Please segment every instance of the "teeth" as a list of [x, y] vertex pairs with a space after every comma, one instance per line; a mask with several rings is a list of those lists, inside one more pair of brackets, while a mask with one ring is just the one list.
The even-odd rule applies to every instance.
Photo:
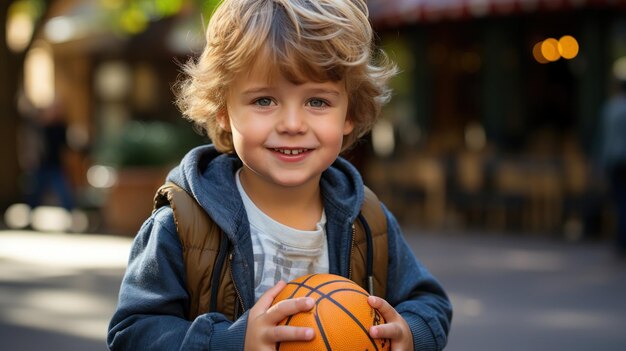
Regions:
[[306, 151], [308, 149], [274, 149], [274, 151], [279, 152], [286, 155], [297, 155]]

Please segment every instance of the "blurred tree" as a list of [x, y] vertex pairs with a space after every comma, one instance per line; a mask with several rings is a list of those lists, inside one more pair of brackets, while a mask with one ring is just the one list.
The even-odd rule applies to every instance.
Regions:
[[17, 96], [22, 79], [22, 72], [25, 55], [32, 39], [28, 39], [23, 50], [10, 50], [7, 33], [8, 29], [7, 24], [16, 4], [25, 6], [27, 11], [29, 6], [33, 16], [33, 33], [37, 30], [44, 13], [40, 9], [47, 9], [54, 0], [10, 0], [8, 1], [0, 1], [0, 77], [2, 77], [2, 84], [0, 84], [0, 107], [2, 122], [2, 128], [0, 128], [0, 139], [4, 145], [0, 149], [0, 159], [3, 165], [3, 170], [0, 174], [0, 209], [4, 210], [10, 204], [16, 202], [20, 199], [19, 174], [16, 133], [18, 119]]
[[[24, 60], [33, 39], [39, 31], [50, 10], [58, 0], [0, 0], [0, 76], [2, 80], [0, 87], [0, 107], [2, 123], [0, 130], [0, 139], [4, 145], [0, 149], [0, 159], [3, 165], [3, 170], [0, 174], [0, 208], [2, 212], [9, 205], [18, 201], [20, 197], [19, 176], [20, 172], [18, 164], [16, 132], [19, 118], [19, 113], [17, 105], [17, 96], [22, 85]], [[208, 18], [220, 0], [99, 0], [100, 7], [106, 18], [112, 32], [124, 35], [134, 35], [145, 31], [150, 23], [160, 19], [178, 14], [184, 11], [196, 11]], [[33, 33], [22, 47], [15, 49], [8, 41], [8, 23], [17, 12], [25, 13], [30, 18]]]
[[206, 17], [210, 16], [220, 0], [100, 0], [100, 4], [107, 18], [110, 28], [119, 33], [132, 35], [142, 32], [148, 27], [149, 23], [164, 18], [178, 14], [183, 11], [195, 11], [200, 13]]

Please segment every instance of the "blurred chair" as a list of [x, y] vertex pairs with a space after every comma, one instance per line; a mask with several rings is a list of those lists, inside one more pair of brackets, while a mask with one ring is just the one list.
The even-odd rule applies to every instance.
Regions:
[[488, 208], [486, 222], [487, 226], [497, 230], [522, 229], [527, 222], [530, 216], [529, 206], [529, 190], [531, 185], [525, 165], [518, 159], [498, 159], [494, 164], [492, 183], [490, 187], [490, 196], [487, 204]]
[[554, 232], [560, 229], [562, 222], [563, 181], [563, 172], [561, 166], [555, 162], [547, 162], [539, 161], [532, 164], [529, 170], [528, 176], [531, 183], [529, 188], [530, 202], [530, 220], [528, 228], [533, 232]]
[[564, 232], [567, 237], [574, 239], [580, 239], [584, 235], [585, 229], [585, 218], [588, 212], [587, 209], [590, 192], [590, 171], [587, 161], [582, 153], [571, 150], [563, 153], [563, 216]]
[[468, 151], [462, 151], [453, 156], [453, 160], [448, 193], [449, 205], [457, 215], [461, 215], [463, 225], [478, 226], [484, 226], [485, 222], [485, 216], [486, 204], [489, 197], [487, 186], [488, 182], [488, 156], [484, 153]]
[[563, 182], [563, 173], [559, 162], [545, 158], [539, 159], [532, 157], [501, 160], [494, 166], [492, 195], [489, 202], [490, 208], [488, 223], [494, 228], [501, 230], [520, 230], [541, 233], [553, 232], [560, 229], [562, 216]]

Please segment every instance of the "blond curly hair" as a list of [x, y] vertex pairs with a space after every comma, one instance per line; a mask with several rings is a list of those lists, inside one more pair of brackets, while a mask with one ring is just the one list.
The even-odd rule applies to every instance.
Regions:
[[226, 98], [229, 87], [239, 74], [250, 68], [260, 55], [270, 55], [269, 60], [276, 64], [269, 70], [275, 70], [293, 83], [335, 81], [344, 80], [348, 94], [348, 115], [354, 126], [354, 130], [344, 138], [342, 150], [346, 150], [371, 129], [377, 120], [383, 105], [389, 100], [391, 92], [387, 85], [389, 79], [396, 73], [397, 69], [382, 50], [374, 50], [373, 32], [368, 19], [368, 10], [365, 0], [224, 0], [211, 17], [206, 32], [206, 45], [199, 58], [190, 60], [183, 67], [185, 75], [175, 87], [177, 105], [184, 115], [206, 131], [217, 149], [223, 152], [234, 152], [232, 135], [220, 127], [217, 121], [217, 114], [226, 112]]

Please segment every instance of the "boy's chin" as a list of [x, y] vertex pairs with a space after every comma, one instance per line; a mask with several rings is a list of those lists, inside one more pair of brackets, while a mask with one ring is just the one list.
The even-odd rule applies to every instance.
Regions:
[[293, 175], [281, 174], [280, 176], [272, 178], [272, 180], [277, 186], [289, 189], [294, 189], [307, 186], [313, 184], [319, 184], [319, 180], [321, 175]]

